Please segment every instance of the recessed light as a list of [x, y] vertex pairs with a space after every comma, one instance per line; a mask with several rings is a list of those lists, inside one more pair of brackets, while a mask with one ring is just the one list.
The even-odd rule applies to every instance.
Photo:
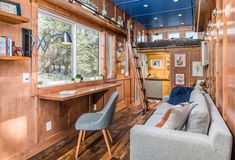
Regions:
[[173, 0], [173, 2], [178, 2], [178, 0]]
[[184, 22], [181, 22], [181, 25], [184, 25]]
[[163, 27], [162, 23], [160, 26], [161, 27]]
[[144, 4], [143, 7], [148, 7], [148, 4]]
[[157, 20], [159, 18], [155, 17], [154, 16], [154, 20]]
[[178, 14], [179, 17], [183, 16], [181, 15], [183, 14]]

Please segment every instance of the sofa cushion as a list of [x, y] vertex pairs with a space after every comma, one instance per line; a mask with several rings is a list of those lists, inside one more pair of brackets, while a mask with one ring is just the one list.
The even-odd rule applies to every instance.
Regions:
[[189, 102], [190, 98], [190, 95], [193, 90], [193, 88], [191, 87], [178, 86], [174, 88], [173, 88], [170, 95], [169, 100], [167, 102], [173, 105], [175, 105], [179, 104], [183, 102]]
[[208, 129], [210, 122], [210, 116], [207, 104], [204, 96], [199, 89], [194, 89], [191, 94], [190, 99], [190, 101], [194, 101], [193, 102], [198, 105], [194, 107], [190, 113], [186, 124], [186, 131], [197, 133], [206, 134], [208, 133]]
[[160, 104], [160, 105], [156, 110], [155, 112], [154, 110], [154, 114], [165, 114], [165, 113], [168, 109], [172, 107], [172, 105], [168, 103], [164, 103]]
[[161, 121], [157, 123], [156, 127], [157, 127], [161, 128], [166, 122], [170, 116], [171, 112], [172, 112], [173, 108], [170, 108], [170, 110], [169, 108], [161, 119]]
[[183, 127], [187, 119], [190, 112], [194, 106], [193, 104], [191, 105], [192, 104], [182, 105], [181, 104], [174, 106], [171, 110], [170, 108], [171, 112], [169, 118], [167, 119], [165, 123], [162, 127], [162, 128], [171, 129], [181, 130]]
[[155, 127], [157, 123], [159, 123], [164, 115], [165, 114], [153, 114], [146, 122], [145, 124], [146, 126]]

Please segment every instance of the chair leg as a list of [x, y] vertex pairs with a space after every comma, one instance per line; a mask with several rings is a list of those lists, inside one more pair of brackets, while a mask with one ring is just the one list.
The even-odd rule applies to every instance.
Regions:
[[76, 149], [75, 160], [78, 156], [79, 151], [82, 138], [83, 132], [85, 131], [81, 130], [80, 130], [78, 138], [77, 147]]
[[86, 132], [85, 130], [83, 131], [82, 142], [85, 140], [85, 136]]
[[106, 132], [105, 128], [104, 130], [103, 128], [102, 131], [105, 141], [106, 145], [108, 149], [108, 151], [110, 155], [111, 156], [112, 156], [111, 151], [109, 144], [108, 139]]
[[110, 142], [114, 142], [113, 141], [112, 137], [108, 129], [105, 129], [110, 140]]

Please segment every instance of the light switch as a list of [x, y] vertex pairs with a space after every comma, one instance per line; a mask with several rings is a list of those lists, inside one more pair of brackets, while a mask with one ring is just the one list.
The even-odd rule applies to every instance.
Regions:
[[46, 122], [46, 131], [50, 131], [52, 129], [52, 125], [51, 121], [47, 121], [49, 122]]
[[30, 74], [28, 73], [23, 73], [23, 83], [28, 83], [30, 80]]

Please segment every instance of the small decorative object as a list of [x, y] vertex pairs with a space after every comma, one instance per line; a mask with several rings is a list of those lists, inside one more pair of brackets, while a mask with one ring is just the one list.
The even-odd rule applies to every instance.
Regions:
[[90, 9], [92, 9], [91, 12], [92, 10], [97, 11], [98, 9], [98, 8], [96, 4], [90, 0], [79, 0], [79, 2], [88, 7], [90, 7], [86, 9], [92, 8]]
[[202, 62], [198, 61], [194, 61], [193, 63], [192, 61], [192, 76], [199, 77], [203, 77], [203, 69]]
[[76, 76], [71, 78], [71, 81], [79, 83], [80, 82], [82, 82], [80, 81], [84, 79], [83, 78], [80, 74], [76, 74]]
[[114, 22], [116, 22], [115, 18], [112, 17], [111, 20]]
[[121, 41], [120, 40], [117, 44], [117, 60], [119, 58], [123, 51], [123, 45]]
[[175, 67], [186, 67], [186, 55], [184, 54], [175, 54]]
[[17, 47], [13, 46], [13, 54], [11, 55], [16, 56], [24, 56], [23, 51], [21, 47]]
[[206, 88], [207, 90], [206, 83], [205, 81], [201, 81], [200, 84], [201, 90], [204, 94], [205, 93], [207, 92]]
[[183, 74], [175, 74], [175, 84], [178, 85], [185, 85], [185, 75]]
[[81, 74], [77, 74], [75, 77], [75, 81], [79, 83], [82, 79], [83, 81], [83, 76], [82, 78]]
[[0, 11], [2, 11], [13, 14], [20, 16], [21, 16], [21, 11], [20, 4], [18, 3], [13, 2], [6, 0], [0, 0]]
[[106, 16], [107, 14], [106, 8], [106, 4], [105, 1], [107, 0], [102, 0], [103, 8], [102, 12], [101, 12], [103, 16]]
[[72, 76], [71, 81], [75, 82], [75, 78], [73, 77]]
[[151, 67], [155, 69], [157, 68], [161, 68], [162, 66], [162, 60], [160, 59], [152, 59], [151, 62]]
[[123, 27], [123, 23], [124, 24], [121, 16], [118, 16], [117, 20], [117, 24]]

